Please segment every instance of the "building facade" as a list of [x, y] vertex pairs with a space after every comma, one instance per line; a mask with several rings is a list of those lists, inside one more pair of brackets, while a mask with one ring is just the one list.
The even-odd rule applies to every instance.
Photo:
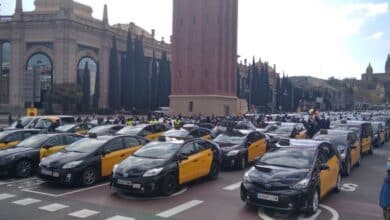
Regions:
[[171, 110], [173, 114], [181, 114], [188, 115], [193, 114], [220, 115], [237, 114], [240, 105], [236, 93], [237, 48], [237, 28], [238, 0], [173, 0], [173, 15], [172, 58], [171, 92], [170, 101]]
[[[129, 30], [133, 36], [142, 37], [145, 57], [152, 58], [154, 51], [156, 57], [160, 58], [163, 52], [167, 52], [170, 58], [170, 45], [161, 40], [154, 40], [154, 30], [148, 32], [132, 23], [124, 24], [109, 25], [108, 11], [105, 5], [102, 21], [92, 17], [92, 8], [88, 6], [69, 0], [35, 0], [35, 10], [31, 12], [23, 12], [22, 0], [17, 0], [14, 15], [10, 16], [0, 16], [0, 65], [1, 69], [0, 82], [0, 108], [2, 112], [15, 112], [22, 113], [24, 108], [34, 103], [39, 107], [46, 108], [49, 94], [53, 84], [70, 83], [78, 83], [79, 74], [87, 66], [90, 72], [91, 97], [94, 92], [95, 84], [99, 82], [99, 108], [109, 108], [108, 92], [109, 88], [109, 59], [113, 36], [116, 36], [119, 55], [124, 54], [126, 50], [126, 39]], [[96, 83], [96, 73], [100, 76], [100, 80]]]

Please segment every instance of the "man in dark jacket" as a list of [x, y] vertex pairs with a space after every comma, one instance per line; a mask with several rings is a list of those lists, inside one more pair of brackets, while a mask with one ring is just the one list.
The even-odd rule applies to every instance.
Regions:
[[390, 220], [390, 157], [386, 164], [387, 168], [387, 175], [382, 186], [381, 192], [380, 195], [380, 205], [383, 209], [384, 217], [385, 220]]

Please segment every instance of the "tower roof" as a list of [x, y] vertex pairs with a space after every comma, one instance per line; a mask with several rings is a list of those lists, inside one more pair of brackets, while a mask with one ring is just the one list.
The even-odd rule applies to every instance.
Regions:
[[370, 62], [366, 70], [367, 75], [368, 74], [373, 74], [373, 69], [371, 65], [371, 64]]

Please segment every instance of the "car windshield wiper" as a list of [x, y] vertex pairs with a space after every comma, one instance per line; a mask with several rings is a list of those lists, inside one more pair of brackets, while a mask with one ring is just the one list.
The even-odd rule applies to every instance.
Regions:
[[79, 153], [83, 153], [85, 152], [74, 150], [64, 149], [65, 152], [74, 152]]
[[133, 154], [133, 156], [138, 157], [146, 158], [155, 159], [160, 159], [162, 158], [149, 156], [139, 155]]

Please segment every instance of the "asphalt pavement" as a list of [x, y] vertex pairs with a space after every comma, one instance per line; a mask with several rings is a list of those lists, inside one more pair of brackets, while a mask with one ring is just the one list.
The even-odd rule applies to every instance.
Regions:
[[239, 194], [239, 187], [241, 179], [245, 171], [222, 171], [218, 179], [214, 181], [200, 180], [185, 186], [177, 193], [169, 197], [147, 198], [121, 194], [109, 188], [108, 181], [102, 181], [91, 187], [64, 187], [48, 184], [35, 177], [24, 179], [17, 179], [6, 177], [0, 178], [0, 220], [48, 219], [103, 219], [118, 220], [151, 219], [167, 219], [190, 220], [194, 219], [233, 220], [243, 219], [248, 220], [262, 219], [267, 220], [277, 219], [322, 220], [352, 219], [357, 220], [379, 220], [383, 219], [381, 210], [378, 203], [380, 189], [385, 173], [385, 163], [390, 154], [390, 142], [384, 146], [375, 149], [374, 154], [364, 156], [360, 167], [354, 168], [350, 176], [343, 178], [343, 191], [331, 194], [322, 200], [319, 211], [312, 216], [296, 215], [288, 216], [278, 213], [248, 208], [241, 202]]

